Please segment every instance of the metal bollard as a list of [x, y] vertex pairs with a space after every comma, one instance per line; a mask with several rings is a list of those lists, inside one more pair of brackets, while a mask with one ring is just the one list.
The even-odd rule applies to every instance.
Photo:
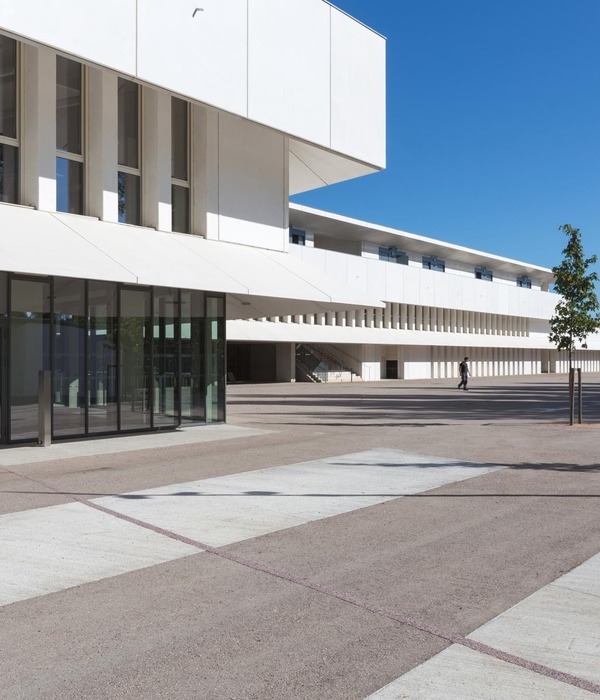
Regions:
[[48, 370], [39, 370], [38, 375], [38, 445], [46, 447], [51, 445], [51, 415], [51, 372]]

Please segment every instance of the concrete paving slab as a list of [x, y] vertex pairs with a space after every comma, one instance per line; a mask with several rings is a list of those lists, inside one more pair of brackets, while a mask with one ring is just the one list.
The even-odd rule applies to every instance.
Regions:
[[204, 426], [192, 426], [178, 430], [76, 441], [56, 442], [47, 447], [31, 446], [8, 447], [0, 449], [0, 465], [6, 467], [64, 459], [131, 452], [141, 450], [149, 450], [201, 443], [264, 435], [271, 431], [250, 427], [238, 426], [230, 424], [217, 424]]
[[567, 589], [596, 596], [600, 598], [600, 554], [599, 554], [561, 577], [555, 583], [555, 585]]
[[151, 489], [130, 494], [131, 498], [108, 498], [97, 500], [101, 505], [214, 546], [222, 546], [315, 520], [329, 517], [366, 507], [405, 495], [423, 491], [497, 470], [502, 467], [482, 466], [437, 458], [433, 459], [396, 450], [372, 450], [361, 453], [175, 485], [167, 489]]
[[550, 584], [474, 632], [469, 637], [504, 651], [588, 680], [600, 684], [600, 597], [558, 585]]
[[0, 517], [0, 606], [61, 590], [71, 587], [198, 553], [198, 549], [105, 514], [79, 503], [71, 503], [26, 512], [7, 514]]
[[[600, 684], [600, 555], [597, 555], [501, 614], [467, 636], [494, 649], [592, 683]], [[367, 700], [398, 700], [405, 697], [414, 700], [499, 700], [505, 698], [527, 698], [527, 700], [597, 697], [596, 693], [565, 684], [496, 658], [455, 644], [371, 696]]]
[[591, 700], [595, 694], [563, 683], [461, 646], [453, 645], [428, 661], [364, 700], [372, 700], [563, 700]]
[[[93, 500], [97, 504], [173, 533], [215, 546], [222, 546], [362, 508], [402, 496], [491, 472], [500, 468], [408, 454], [398, 450], [372, 450], [363, 453], [179, 484]], [[0, 605], [141, 568], [193, 553], [198, 550], [86, 506], [73, 503], [0, 516], [0, 528], [5, 574], [0, 574]]]
[[[272, 429], [254, 437], [147, 449], [146, 435], [140, 450], [47, 460], [47, 451], [28, 447], [43, 458], [3, 480], [0, 510], [14, 513], [80, 497], [96, 498], [248, 471], [333, 458], [340, 454], [387, 448], [509, 468], [382, 504], [307, 523], [229, 546], [225, 552], [391, 610], [451, 634], [466, 635], [598, 552], [600, 480], [597, 433], [600, 429], [600, 376], [585, 379], [584, 426], [567, 426], [565, 376], [474, 379], [472, 392], [457, 392], [448, 380], [388, 381], [350, 386], [261, 385], [228, 387], [228, 417], [251, 428]], [[185, 698], [255, 700], [360, 700], [439, 653], [447, 643], [442, 638], [214, 555], [189, 556], [0, 607], [0, 698], [7, 700], [104, 700], [108, 697], [133, 700]], [[525, 680], [508, 697], [523, 700], [537, 697]], [[578, 591], [593, 574], [576, 572], [570, 582]], [[579, 697], [577, 688], [561, 683], [559, 698]], [[348, 479], [339, 493], [362, 495]], [[32, 478], [50, 485], [47, 497]], [[501, 677], [493, 669], [487, 678]]]

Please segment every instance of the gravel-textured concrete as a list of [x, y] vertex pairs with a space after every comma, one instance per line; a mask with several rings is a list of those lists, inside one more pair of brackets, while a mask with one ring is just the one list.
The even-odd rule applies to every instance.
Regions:
[[[584, 426], [567, 426], [566, 377], [545, 377], [471, 380], [469, 392], [459, 392], [454, 381], [356, 383], [351, 385], [238, 385], [229, 387], [228, 417], [232, 424], [270, 431], [259, 435], [114, 453], [76, 454], [49, 462], [31, 462], [0, 468], [1, 512], [6, 513], [171, 484], [374, 449], [388, 448], [509, 468], [439, 488], [232, 545], [224, 550], [287, 575], [288, 581], [207, 552], [0, 608], [0, 697], [4, 700], [106, 698], [200, 698], [204, 700], [361, 700], [448, 646], [444, 638], [372, 612], [377, 606], [451, 634], [466, 635], [600, 551], [600, 376], [585, 377]], [[339, 598], [294, 582], [298, 578], [339, 594]], [[349, 604], [349, 597], [366, 605]]]

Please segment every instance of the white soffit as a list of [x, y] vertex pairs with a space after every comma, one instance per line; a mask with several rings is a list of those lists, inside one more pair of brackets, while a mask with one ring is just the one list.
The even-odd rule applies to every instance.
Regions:
[[361, 297], [358, 291], [344, 284], [334, 281], [319, 271], [285, 253], [208, 240], [198, 237], [99, 221], [89, 217], [43, 212], [3, 204], [0, 208], [0, 269], [25, 274], [66, 276], [144, 285], [152, 285], [204, 290], [228, 294], [227, 318], [247, 318], [318, 312], [353, 306], [384, 306], [380, 300]]
[[314, 189], [378, 172], [378, 168], [363, 163], [297, 140], [289, 139], [289, 195], [297, 194]]
[[495, 270], [521, 274], [528, 274], [553, 283], [554, 277], [551, 270], [537, 265], [500, 256], [388, 227], [363, 221], [294, 203], [290, 203], [289, 208], [290, 225], [311, 230], [317, 235], [345, 241], [370, 242], [379, 245], [395, 246], [407, 252], [414, 252], [420, 254], [431, 254], [468, 264], [488, 265]]

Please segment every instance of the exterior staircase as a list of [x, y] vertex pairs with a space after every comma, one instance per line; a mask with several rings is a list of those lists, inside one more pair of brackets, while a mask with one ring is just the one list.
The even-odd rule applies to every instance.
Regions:
[[361, 381], [360, 376], [351, 368], [342, 362], [327, 350], [326, 346], [307, 344], [298, 344], [296, 348], [296, 381], [317, 383], [330, 382], [344, 382]]

